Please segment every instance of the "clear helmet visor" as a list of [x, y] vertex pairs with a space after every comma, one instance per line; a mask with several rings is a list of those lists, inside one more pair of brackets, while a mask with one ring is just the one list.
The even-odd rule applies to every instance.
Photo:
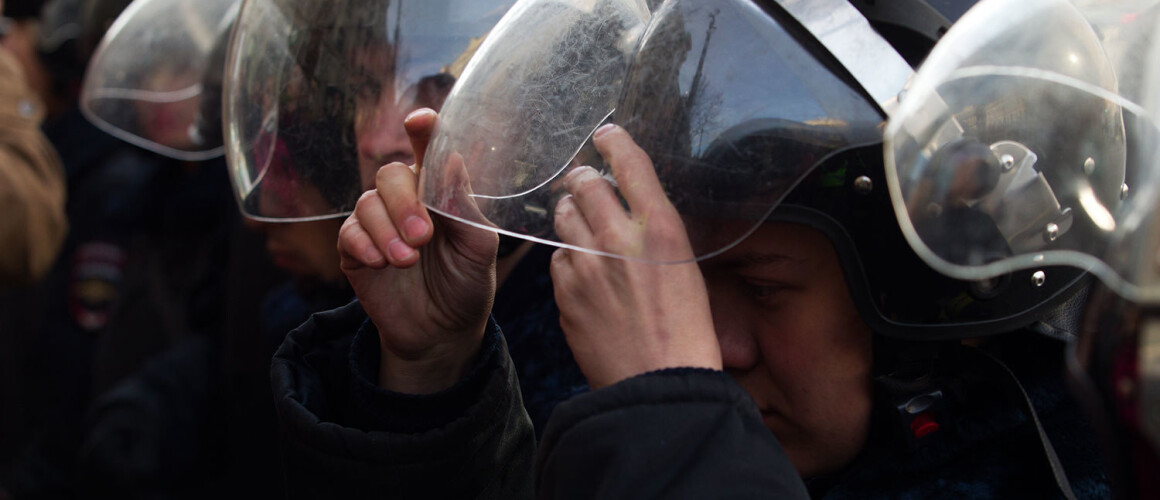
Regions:
[[450, 89], [485, 36], [506, 11], [511, 1], [444, 0], [440, 1], [362, 0], [251, 0], [242, 7], [226, 66], [225, 119], [226, 151], [236, 195], [243, 212], [253, 218], [278, 221], [314, 220], [348, 215], [362, 192], [373, 187], [375, 171], [390, 161], [411, 162], [413, 155], [402, 122], [409, 112], [424, 107], [439, 109]]
[[106, 33], [87, 68], [80, 96], [80, 108], [88, 119], [103, 130], [123, 140], [170, 157], [194, 161], [209, 159], [222, 154], [220, 102], [221, 73], [226, 43], [241, 0], [136, 0], [122, 13]]
[[1121, 11], [1105, 17], [1082, 10], [1067, 0], [1034, 0], [1014, 3], [985, 0], [963, 16], [941, 40], [917, 74], [885, 132], [887, 176], [900, 225], [915, 251], [936, 270], [959, 279], [988, 279], [1015, 270], [1062, 264], [1092, 271], [1122, 293], [1136, 295], [1139, 278], [1130, 261], [1142, 223], [1155, 208], [1157, 173], [1155, 110], [1146, 107], [1158, 87], [1150, 75], [1127, 79], [1122, 76], [1155, 67], [1155, 51], [1137, 49], [1154, 46], [1154, 29], [1128, 30], [1120, 23], [1134, 6], [1094, 1], [1090, 4]]
[[[681, 214], [697, 259], [709, 257], [737, 243], [761, 224], [778, 203], [812, 169], [840, 151], [880, 141], [881, 111], [853, 84], [835, 75], [836, 62], [818, 60], [816, 42], [778, 22], [787, 14], [773, 15], [744, 0], [668, 1], [651, 11], [643, 0], [531, 0], [518, 3], [488, 39], [449, 96], [423, 165], [421, 184], [424, 201], [432, 210], [477, 226], [536, 241], [565, 247], [554, 232], [554, 206], [565, 193], [561, 181], [568, 170], [585, 164], [609, 172], [589, 142], [593, 131], [608, 120], [624, 127], [651, 158], [665, 192]], [[616, 255], [645, 261], [666, 262], [664, 255]]]

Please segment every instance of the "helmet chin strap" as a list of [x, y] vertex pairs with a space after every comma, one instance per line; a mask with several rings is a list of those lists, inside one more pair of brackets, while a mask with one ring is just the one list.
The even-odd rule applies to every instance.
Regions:
[[[961, 366], [986, 377], [1000, 387], [1005, 400], [1015, 402], [1029, 424], [1035, 427], [1043, 453], [1060, 494], [1068, 500], [1076, 499], [1065, 470], [1026, 390], [1015, 373], [1002, 361], [986, 351], [969, 345], [948, 341], [928, 344], [903, 341], [895, 346], [897, 350], [889, 372], [875, 377], [876, 406], [883, 423], [891, 427], [890, 435], [903, 440], [908, 448], [915, 449], [926, 445], [926, 436], [938, 434], [948, 411], [953, 411], [948, 406], [946, 388], [954, 386], [953, 380], [956, 372], [940, 373], [948, 365]], [[884, 347], [879, 341], [875, 348]]]
[[976, 359], [979, 366], [999, 380], [1010, 382], [1003, 384], [1003, 390], [1009, 398], [1015, 400], [1021, 404], [1023, 411], [1030, 422], [1035, 425], [1042, 447], [1056, 483], [1062, 495], [1069, 500], [1076, 498], [1064, 469], [1026, 391], [1016, 376], [1002, 361], [983, 350], [971, 347], [964, 347], [967, 357]]

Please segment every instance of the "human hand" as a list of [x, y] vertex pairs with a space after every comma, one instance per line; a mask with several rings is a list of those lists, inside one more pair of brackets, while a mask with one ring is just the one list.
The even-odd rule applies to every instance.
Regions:
[[593, 142], [610, 166], [631, 211], [625, 212], [610, 183], [589, 167], [579, 167], [568, 173], [563, 182], [570, 195], [560, 200], [556, 208], [555, 228], [562, 242], [619, 255], [665, 261], [686, 261], [681, 264], [655, 264], [561, 249], [554, 252], [551, 268], [556, 298], [561, 312], [561, 325], [577, 362], [593, 388], [603, 387], [646, 372], [675, 367], [698, 367], [722, 370], [721, 354], [714, 331], [704, 279], [696, 263], [682, 220], [662, 188], [650, 159], [623, 128], [608, 124], [595, 132]]
[[[495, 292], [495, 262], [498, 234], [437, 216], [433, 218], [418, 198], [418, 170], [396, 162], [381, 167], [375, 177], [376, 189], [364, 193], [339, 232], [338, 247], [343, 270], [379, 333], [382, 359], [378, 383], [386, 389], [413, 394], [434, 393], [454, 385], [472, 362], [481, 344]], [[416, 165], [420, 165], [438, 115], [426, 108], [410, 114], [404, 122], [416, 157]], [[467, 180], [461, 157], [455, 156], [449, 161], [459, 162], [460, 180], [466, 186]]]

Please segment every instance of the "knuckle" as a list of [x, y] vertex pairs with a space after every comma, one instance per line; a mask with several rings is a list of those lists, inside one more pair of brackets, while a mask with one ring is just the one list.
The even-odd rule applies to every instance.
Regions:
[[596, 232], [595, 237], [602, 249], [616, 253], [622, 253], [623, 251], [634, 247], [634, 242], [638, 240], [637, 236], [631, 231], [605, 228]]
[[660, 237], [667, 239], [684, 237], [686, 233], [683, 221], [678, 217], [672, 214], [664, 213], [650, 219], [653, 223], [650, 227], [650, 231]]
[[[355, 205], [354, 213], [357, 214], [361, 213], [366, 214], [367, 210], [371, 209], [373, 204], [381, 203], [375, 191], [366, 191], [360, 196]], [[353, 217], [349, 217], [344, 223], [344, 227], [350, 224]]]

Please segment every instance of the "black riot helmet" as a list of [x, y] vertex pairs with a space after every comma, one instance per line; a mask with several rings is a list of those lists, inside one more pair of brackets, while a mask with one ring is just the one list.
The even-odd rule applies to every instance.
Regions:
[[1160, 495], [1160, 418], [1160, 211], [1156, 207], [1157, 174], [1160, 167], [1160, 128], [1155, 120], [1160, 110], [1160, 35], [1154, 28], [1160, 20], [1160, 7], [1154, 4], [1080, 2], [1081, 11], [1103, 35], [1104, 47], [1117, 73], [1120, 97], [1124, 100], [1129, 176], [1123, 204], [1113, 219], [1118, 226], [1099, 253], [1093, 252], [1084, 259], [1100, 272], [1103, 282], [1093, 290], [1088, 300], [1078, 338], [1068, 351], [1068, 372], [1072, 390], [1088, 410], [1109, 465], [1107, 469], [1116, 498], [1155, 498]]
[[[553, 229], [553, 206], [564, 191], [557, 181], [572, 167], [599, 162], [586, 143], [594, 129], [608, 119], [624, 127], [651, 157], [666, 193], [682, 216], [697, 260], [714, 256], [738, 243], [766, 219], [793, 222], [820, 230], [835, 246], [862, 318], [878, 333], [903, 340], [944, 340], [1003, 333], [1030, 324], [1083, 281], [1084, 271], [1068, 266], [1011, 267], [993, 277], [949, 278], [914, 250], [898, 218], [883, 146], [885, 125], [908, 101], [904, 91], [917, 63], [971, 3], [919, 2], [921, 17], [868, 2], [770, 0], [542, 2], [520, 2], [498, 26], [448, 98], [426, 159], [421, 186], [429, 208], [453, 218], [502, 233], [562, 246]], [[1081, 167], [1089, 157], [1099, 164], [1092, 194], [1108, 206], [1118, 200], [1124, 179], [1124, 132], [1119, 106], [1104, 99], [1073, 102], [1095, 130], [1080, 143], [1045, 134], [1026, 136], [1024, 124], [1041, 127], [1051, 116], [1035, 96], [1063, 97], [1044, 84], [991, 85], [975, 106], [950, 115], [957, 128], [943, 126], [938, 161], [975, 164], [967, 202], [1013, 184], [1003, 170], [1007, 156], [1017, 156], [1029, 168], [1012, 170], [1036, 178], [1023, 207], [994, 202], [1010, 210], [946, 204], [930, 232], [949, 221], [968, 229], [1000, 257], [1028, 248], [1019, 209], [1041, 210], [1041, 200], [1063, 232], [1079, 237], [1088, 223], [1073, 186], [1078, 175], [1037, 172], [1032, 156]], [[1073, 32], [1057, 52], [1088, 85], [1114, 92], [1115, 85], [1091, 28]], [[1068, 22], [1067, 2], [1032, 2], [1046, 22]], [[460, 170], [466, 168], [472, 191], [463, 197]], [[663, 263], [657, 255], [615, 256]]]

